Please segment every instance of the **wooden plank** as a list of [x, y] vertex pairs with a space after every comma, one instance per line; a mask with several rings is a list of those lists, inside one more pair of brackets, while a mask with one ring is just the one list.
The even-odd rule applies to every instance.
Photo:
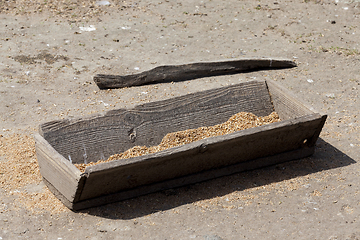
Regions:
[[[297, 118], [307, 114], [310, 114], [316, 112], [315, 109], [310, 106], [297, 98], [285, 88], [279, 85], [271, 80], [267, 80], [266, 83], [268, 87], [272, 103], [274, 106], [275, 111], [279, 114], [280, 118], [284, 120], [288, 119]], [[318, 138], [328, 116], [321, 114], [321, 120], [311, 139], [307, 139], [309, 140], [307, 144], [310, 146], [313, 146]]]
[[273, 155], [302, 148], [314, 147], [304, 144], [304, 139], [308, 140], [313, 136], [315, 131], [322, 120], [320, 114], [313, 114], [294, 119], [288, 120], [241, 131], [225, 135], [202, 140], [156, 153], [134, 158], [123, 160], [119, 160], [88, 167], [85, 172], [87, 176], [87, 180], [81, 195], [80, 200], [84, 200], [118, 192], [140, 186], [168, 180], [174, 178], [180, 177], [211, 169]]
[[306, 157], [312, 155], [314, 151], [314, 147], [306, 147], [287, 152], [243, 162], [221, 168], [212, 169], [194, 174], [168, 180], [147, 185], [141, 186], [135, 188], [101, 196], [73, 203], [70, 208], [74, 210], [79, 210], [124, 200], [159, 191], [183, 186], [200, 182], [236, 173], [273, 165]]
[[43, 137], [38, 134], [35, 134], [36, 149], [37, 159], [40, 169], [41, 175], [53, 185], [64, 197], [70, 201], [76, 200], [80, 195], [82, 187], [80, 184], [86, 177], [72, 164], [58, 153], [56, 151]]
[[124, 151], [134, 146], [147, 146], [158, 145], [167, 133], [205, 126], [209, 126], [225, 122], [234, 114], [242, 111], [251, 112], [259, 116], [269, 115], [273, 110], [265, 81], [253, 81], [235, 85], [182, 96], [162, 101], [144, 104], [128, 110], [122, 109], [109, 112], [102, 116], [98, 116], [87, 119], [67, 120], [55, 121], [41, 125], [41, 132], [45, 139], [63, 156], [74, 163], [81, 163], [107, 159], [110, 155]]
[[275, 111], [279, 114], [280, 118], [284, 120], [300, 117], [308, 114], [312, 114], [314, 109], [308, 106], [296, 98], [293, 93], [291, 93], [283, 87], [270, 80], [266, 81], [268, 87], [272, 102], [274, 106]]
[[46, 178], [42, 178], [42, 179], [45, 184], [54, 195], [57, 198], [68, 208], [74, 210], [75, 210], [75, 208], [73, 202], [76, 199], [71, 198], [70, 200], [65, 197], [57, 188], [52, 185], [53, 179], [49, 179], [49, 182]]
[[212, 62], [203, 62], [180, 65], [171, 65], [159, 66], [153, 69], [137, 74], [123, 76], [113, 75], [97, 74], [93, 79], [100, 89], [113, 88], [119, 88], [143, 85], [143, 84], [157, 82], [187, 80], [196, 78], [228, 74], [233, 74], [253, 70], [284, 68], [296, 67], [296, 65], [293, 61], [284, 59], [267, 59], [261, 58], [259, 59], [241, 59], [228, 61]]

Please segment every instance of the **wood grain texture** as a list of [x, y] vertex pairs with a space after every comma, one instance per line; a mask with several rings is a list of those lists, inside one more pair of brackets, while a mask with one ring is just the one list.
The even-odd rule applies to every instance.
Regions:
[[45, 139], [63, 156], [74, 163], [82, 163], [106, 159], [111, 155], [122, 152], [134, 146], [149, 146], [158, 145], [167, 133], [206, 126], [210, 126], [224, 122], [234, 114], [242, 111], [251, 112], [259, 116], [269, 115], [274, 110], [264, 81], [253, 81], [232, 86], [195, 93], [162, 101], [144, 104], [128, 110], [124, 109], [111, 111], [102, 116], [98, 116], [87, 119], [52, 121], [41, 125], [41, 132]]
[[56, 183], [53, 179], [49, 179], [49, 182], [46, 177], [45, 179], [43, 176], [42, 180], [44, 183], [54, 195], [57, 198], [68, 208], [73, 210], [77, 210], [76, 209], [77, 206], [74, 206], [74, 202], [76, 202], [77, 201], [73, 198], [67, 198], [55, 187], [51, 184], [55, 182]]
[[287, 68], [296, 67], [296, 65], [293, 61], [284, 59], [267, 59], [261, 58], [259, 59], [242, 59], [227, 61], [194, 63], [181, 65], [170, 65], [160, 66], [150, 70], [137, 74], [127, 75], [123, 76], [117, 75], [112, 75], [98, 74], [94, 77], [94, 81], [100, 89], [116, 88], [120, 88], [143, 85], [148, 83], [170, 81], [174, 81], [187, 80], [196, 78], [205, 77], [228, 74], [233, 74], [253, 70]]
[[[314, 151], [314, 147], [310, 147], [308, 148], [301, 148], [293, 151], [285, 152], [271, 156], [269, 156], [226, 166], [222, 168], [211, 169], [207, 171], [204, 171], [193, 174], [154, 183], [148, 185], [138, 186], [134, 188], [117, 192], [112, 194], [109, 194], [72, 203], [66, 202], [63, 204], [74, 210], [79, 210], [101, 205], [120, 201], [163, 190], [179, 187], [204, 181], [240, 172], [277, 164], [302, 158], [312, 155]], [[56, 188], [54, 191], [57, 192]]]
[[79, 198], [82, 187], [80, 184], [84, 178], [79, 170], [72, 164], [55, 150], [43, 137], [38, 134], [35, 134], [36, 151], [37, 159], [42, 177], [49, 180], [58, 191], [60, 191], [65, 198], [73, 200]]
[[268, 87], [272, 102], [276, 111], [281, 119], [285, 120], [298, 117], [309, 114], [312, 114], [313, 112], [311, 108], [297, 98], [285, 88], [275, 83], [274, 81], [269, 80], [266, 82]]
[[[326, 120], [326, 116], [315, 113], [295, 98], [285, 89], [270, 81], [254, 81], [187, 95], [162, 101], [144, 104], [128, 110], [122, 109], [110, 111], [105, 114], [84, 119], [54, 121], [40, 125], [40, 135], [35, 136], [37, 145], [36, 149], [41, 172], [48, 186], [65, 205], [72, 209], [79, 209], [137, 196], [164, 189], [181, 186], [237, 172], [256, 168], [309, 156], [313, 153], [315, 143]], [[242, 111], [251, 112], [260, 116], [268, 115], [275, 109], [286, 120], [221, 136], [209, 138], [156, 153], [128, 159], [118, 160], [100, 164], [86, 168], [85, 173], [81, 174], [70, 162], [77, 163], [96, 161], [126, 150], [137, 145], [157, 145], [167, 133], [193, 128], [218, 124], [226, 121], [231, 116]]]
[[273, 155], [305, 147], [313, 147], [304, 144], [304, 140], [311, 138], [321, 121], [321, 116], [318, 114], [312, 114], [295, 119], [287, 120], [280, 122], [249, 129], [225, 135], [201, 140], [196, 142], [172, 148], [161, 152], [124, 160], [118, 160], [89, 167], [86, 169], [87, 179], [80, 200], [91, 198], [133, 188], [139, 186], [146, 185], [200, 172], [254, 159]]

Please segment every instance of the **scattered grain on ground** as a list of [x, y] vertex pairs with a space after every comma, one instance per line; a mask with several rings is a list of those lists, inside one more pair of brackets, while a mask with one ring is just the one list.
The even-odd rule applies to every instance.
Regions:
[[41, 176], [37, 162], [35, 152], [35, 146], [34, 139], [28, 135], [14, 134], [9, 136], [0, 136], [0, 187], [9, 195], [13, 195], [18, 197], [17, 201], [23, 205], [29, 210], [33, 212], [39, 212], [48, 211], [54, 213], [64, 212], [66, 209], [60, 201], [45, 187], [39, 191], [29, 192], [24, 188], [30, 184], [37, 185], [41, 183]]

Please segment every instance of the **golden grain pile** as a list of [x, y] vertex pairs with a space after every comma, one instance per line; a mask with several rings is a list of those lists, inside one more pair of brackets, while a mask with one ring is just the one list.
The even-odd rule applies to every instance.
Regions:
[[111, 156], [106, 160], [101, 160], [96, 162], [92, 162], [87, 164], [74, 164], [80, 171], [84, 172], [86, 167], [95, 165], [101, 163], [107, 162], [115, 160], [126, 159], [130, 158], [144, 155], [154, 153], [178, 146], [201, 140], [206, 138], [218, 136], [227, 134], [242, 130], [259, 126], [280, 121], [279, 115], [275, 112], [272, 112], [269, 116], [259, 117], [251, 113], [245, 112], [241, 112], [236, 114], [229, 118], [229, 120], [221, 124], [216, 125], [208, 127], [200, 127], [196, 129], [191, 129], [170, 133], [169, 133], [164, 137], [159, 145], [155, 146], [148, 147], [144, 146], [136, 146], [122, 153], [116, 154]]
[[34, 147], [34, 142], [33, 138], [27, 135], [23, 136], [19, 134], [14, 134], [7, 137], [0, 136], [0, 156], [4, 158], [0, 163], [0, 184], [2, 189], [9, 192], [15, 189], [19, 189], [23, 187], [28, 184], [39, 182], [41, 178], [36, 162], [35, 151]]
[[16, 203], [20, 203], [32, 212], [37, 212], [48, 211], [54, 213], [62, 212], [67, 210], [65, 206], [46, 188], [42, 188], [37, 191], [28, 191], [26, 186], [33, 185], [39, 185], [42, 179], [37, 162], [35, 152], [35, 143], [33, 138], [29, 135], [15, 134], [8, 136], [4, 136], [0, 135], [0, 187], [6, 194], [16, 196], [18, 197]]

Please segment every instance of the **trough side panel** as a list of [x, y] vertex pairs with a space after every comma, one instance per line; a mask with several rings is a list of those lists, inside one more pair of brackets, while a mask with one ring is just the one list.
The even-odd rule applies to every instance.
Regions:
[[251, 112], [259, 116], [264, 116], [269, 114], [273, 111], [273, 107], [271, 103], [269, 94], [266, 87], [265, 82], [251, 82], [249, 83], [213, 90], [203, 93], [193, 94], [187, 97], [171, 99], [167, 101], [156, 102], [156, 109], [153, 104], [149, 107], [145, 106], [137, 107], [138, 113], [144, 120], [133, 128], [135, 139], [134, 145], [144, 145], [149, 146], [158, 145], [167, 133], [192, 129], [204, 126], [210, 126], [222, 123], [226, 121], [233, 115], [239, 112]]
[[257, 168], [264, 167], [281, 163], [306, 157], [312, 155], [314, 151], [314, 146], [309, 148], [302, 148], [292, 151], [278, 154], [271, 156], [243, 162], [232, 165], [229, 165], [222, 168], [211, 169], [206, 171], [200, 172], [182, 177], [167, 180], [126, 190], [111, 194], [85, 200], [77, 202], [72, 205], [72, 209], [78, 210], [101, 205], [109, 203], [116, 202], [127, 199], [167, 189], [179, 187], [204, 181], [232, 174], [243, 171], [252, 170]]
[[[89, 176], [86, 181], [80, 200], [83, 200], [113, 193], [137, 187], [170, 179], [184, 176], [211, 169], [273, 155], [302, 148], [313, 147], [308, 145], [303, 141], [311, 138], [321, 122], [320, 114], [314, 114], [309, 117], [308, 121], [303, 122], [307, 117], [271, 124], [255, 128], [245, 130], [232, 134], [206, 139], [190, 144], [185, 145], [152, 155], [141, 156], [137, 162], [135, 157], [132, 164], [116, 166], [121, 160], [90, 167], [88, 172]], [[103, 168], [107, 167], [99, 171], [95, 170]]]
[[65, 197], [69, 202], [73, 202], [74, 198], [80, 193], [78, 188], [80, 177], [81, 172], [77, 168], [71, 164], [54, 150], [38, 133], [35, 137], [36, 145], [36, 149], [37, 159], [42, 177], [45, 179]]
[[55, 149], [65, 158], [74, 163], [88, 163], [94, 161], [107, 159], [115, 150], [131, 143], [129, 136], [132, 126], [123, 121], [123, 113], [118, 115], [104, 116], [93, 119], [85, 120], [73, 123], [51, 132], [47, 132], [44, 136]]
[[277, 112], [282, 120], [286, 120], [288, 119], [295, 118], [314, 113], [311, 108], [307, 106], [291, 95], [294, 95], [289, 92], [289, 91], [270, 80], [267, 80], [267, 84], [271, 98], [273, 104], [276, 112]]
[[137, 106], [133, 109], [127, 110], [122, 109], [110, 111], [103, 116], [78, 121], [70, 120], [49, 123], [41, 126], [41, 131], [45, 139], [65, 158], [74, 163], [87, 163], [97, 161], [102, 159], [106, 159], [111, 155], [125, 151], [134, 146], [149, 146], [158, 145], [167, 133], [205, 126], [209, 126], [221, 123], [226, 121], [233, 115], [241, 111], [252, 112], [259, 116], [264, 116], [269, 114], [274, 110], [270, 100], [270, 98], [265, 81], [252, 81], [218, 89], [214, 89], [202, 92], [199, 92], [162, 101]]

